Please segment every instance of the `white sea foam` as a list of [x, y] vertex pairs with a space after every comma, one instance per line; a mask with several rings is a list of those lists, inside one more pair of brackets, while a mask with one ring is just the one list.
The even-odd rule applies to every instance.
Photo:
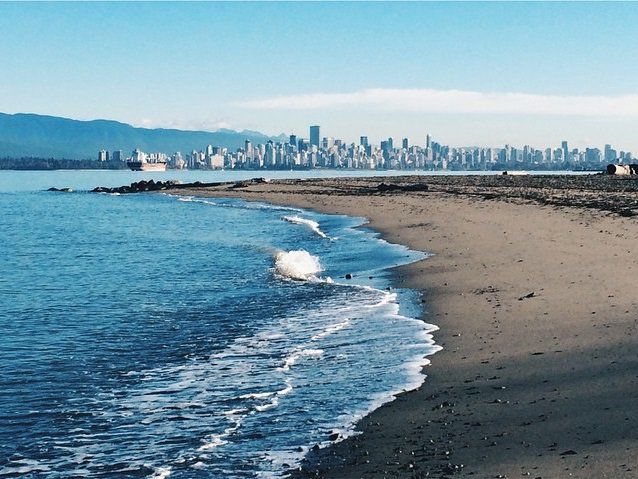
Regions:
[[[254, 406], [254, 411], [261, 412], [274, 408], [279, 404], [279, 398], [290, 394], [294, 389], [290, 381], [286, 379], [284, 388], [277, 391], [257, 393], [252, 393], [239, 396], [239, 399], [251, 399], [256, 400], [270, 398], [269, 402], [258, 404]], [[239, 409], [237, 413], [244, 413], [249, 412], [249, 409]], [[237, 416], [226, 413], [227, 417], [237, 417]], [[239, 417], [238, 424], [241, 422], [242, 418]], [[228, 430], [225, 432], [235, 432]]]
[[275, 407], [279, 404], [279, 399], [275, 396], [271, 401], [265, 404], [255, 406], [255, 410], [259, 412], [262, 412]]
[[205, 204], [213, 206], [219, 206], [219, 204], [213, 201], [207, 200], [208, 199], [199, 198], [191, 196], [179, 196], [177, 201], [186, 202], [191, 202], [196, 203]]
[[294, 388], [293, 387], [290, 381], [286, 381], [286, 387], [283, 389], [277, 392], [277, 396], [284, 396], [292, 392]]
[[261, 399], [266, 398], [272, 396], [276, 394], [276, 392], [263, 392], [259, 393], [252, 393], [241, 395], [240, 394], [239, 399]]
[[170, 467], [158, 467], [150, 477], [152, 479], [164, 479], [170, 476], [172, 471]]
[[367, 308], [380, 308], [388, 305], [392, 305], [398, 314], [399, 306], [397, 300], [397, 293], [390, 293], [383, 291], [381, 291], [383, 294], [382, 300], [377, 303], [365, 306]]
[[227, 441], [222, 438], [227, 434], [220, 434], [211, 436], [209, 440], [204, 444], [200, 447], [198, 449], [199, 452], [208, 451], [214, 449], [222, 445], [227, 444]]
[[329, 238], [320, 228], [318, 222], [295, 215], [293, 216], [283, 216], [282, 220], [295, 224], [305, 225], [312, 231], [319, 236], [323, 238]]
[[[223, 445], [228, 444], [227, 438], [234, 434], [238, 430], [241, 425], [243, 420], [243, 416], [233, 415], [225, 413], [226, 417], [232, 422], [232, 425], [228, 427], [220, 434], [214, 434], [210, 435], [204, 444], [198, 448], [198, 452], [204, 452], [212, 450]], [[241, 412], [248, 412], [248, 409], [242, 409]]]
[[305, 357], [311, 358], [314, 357], [314, 358], [321, 357], [325, 352], [321, 349], [301, 349], [294, 352], [288, 356], [285, 360], [283, 366], [277, 369], [281, 371], [286, 371], [288, 370], [301, 359]]
[[314, 280], [318, 279], [316, 275], [323, 270], [318, 257], [312, 255], [304, 250], [293, 250], [291, 251], [281, 251], [276, 253], [275, 258], [275, 269], [276, 273], [283, 277], [295, 280], [302, 281]]
[[[232, 208], [252, 210], [267, 210], [295, 212], [303, 213], [303, 210], [298, 208], [280, 206], [257, 202], [218, 202], [200, 197], [190, 196], [181, 196], [177, 196], [178, 201], [197, 203], [226, 208]], [[175, 195], [166, 195], [172, 197]]]
[[338, 331], [347, 327], [350, 323], [350, 319], [345, 319], [344, 321], [337, 323], [331, 325], [327, 327], [322, 331], [312, 336], [310, 340], [316, 341], [320, 339], [324, 338]]
[[263, 203], [253, 202], [248, 202], [238, 207], [249, 209], [257, 209], [268, 210], [285, 211], [304, 212], [304, 210], [297, 208], [285, 206], [280, 206]]
[[248, 412], [248, 409], [242, 408], [236, 408], [238, 409], [233, 409], [222, 413], [224, 416], [231, 417], [237, 416], [245, 413]]

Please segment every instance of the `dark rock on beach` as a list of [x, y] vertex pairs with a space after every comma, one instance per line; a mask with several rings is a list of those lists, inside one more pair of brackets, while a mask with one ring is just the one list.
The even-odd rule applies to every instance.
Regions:
[[99, 186], [91, 190], [91, 192], [98, 193], [117, 193], [121, 194], [145, 192], [162, 190], [179, 187], [181, 184], [178, 180], [156, 181], [152, 179], [150, 180], [143, 180], [126, 185], [112, 188]]
[[[254, 185], [269, 183], [270, 180], [263, 178], [255, 178], [253, 179], [240, 181], [232, 183], [205, 183], [198, 181], [190, 183], [182, 183], [178, 180], [154, 181], [156, 180], [141, 180], [130, 184], [112, 188], [100, 186], [92, 189], [91, 192], [98, 193], [117, 193], [121, 194], [147, 192], [157, 191], [171, 189], [192, 189], [207, 188], [225, 186], [231, 189], [236, 189], [245, 188]], [[61, 191], [63, 190], [49, 189], [52, 191]]]
[[397, 184], [393, 183], [389, 184], [382, 182], [376, 187], [377, 191], [382, 192], [407, 191], [428, 191], [428, 185], [424, 183]]
[[244, 188], [248, 187], [252, 185], [263, 184], [271, 182], [268, 178], [254, 178], [249, 180], [245, 180], [236, 182], [230, 186], [231, 189]]

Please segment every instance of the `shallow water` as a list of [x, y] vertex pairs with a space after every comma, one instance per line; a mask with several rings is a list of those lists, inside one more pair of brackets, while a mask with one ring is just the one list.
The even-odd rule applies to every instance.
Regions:
[[[226, 477], [275, 477], [298, 461], [306, 450], [336, 430], [348, 435], [355, 420], [402, 389], [422, 383], [421, 367], [436, 349], [429, 334], [434, 328], [403, 313], [416, 310], [416, 298], [408, 292], [386, 291], [390, 285], [388, 267], [420, 259], [424, 255], [379, 240], [375, 233], [359, 226], [363, 220], [241, 201], [145, 194], [116, 196], [103, 194], [39, 192], [25, 186], [0, 193], [0, 327], [4, 333], [0, 350], [0, 477]], [[354, 280], [344, 280], [345, 273], [354, 273]]]

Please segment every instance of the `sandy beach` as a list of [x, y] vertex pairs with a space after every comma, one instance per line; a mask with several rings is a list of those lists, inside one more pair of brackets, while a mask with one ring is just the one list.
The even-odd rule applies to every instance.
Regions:
[[435, 254], [430, 258], [396, 270], [396, 286], [415, 288], [423, 293], [424, 320], [439, 327], [434, 340], [444, 348], [433, 356], [422, 388], [404, 394], [360, 421], [361, 434], [310, 454], [298, 476], [336, 478], [427, 477], [638, 478], [638, 215], [638, 180], [603, 177], [441, 177], [421, 177], [297, 180], [177, 189], [174, 193], [204, 196], [239, 197], [369, 218], [371, 227], [381, 232], [387, 240]]

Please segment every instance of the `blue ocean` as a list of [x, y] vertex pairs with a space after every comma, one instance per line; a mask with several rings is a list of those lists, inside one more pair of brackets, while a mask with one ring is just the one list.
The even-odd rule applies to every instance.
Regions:
[[[415, 318], [420, 312], [420, 300], [414, 292], [392, 289], [390, 267], [422, 259], [425, 255], [384, 241], [359, 218], [329, 215], [255, 202], [155, 194], [116, 195], [87, 193], [92, 186], [125, 184], [143, 177], [171, 178], [128, 172], [0, 172], [0, 477], [57, 478], [244, 478], [283, 477], [314, 444], [328, 444], [330, 435], [348, 436], [357, 420], [399, 392], [423, 383], [422, 367], [436, 348], [430, 334], [435, 328]], [[186, 180], [220, 181], [256, 175], [220, 172]], [[45, 192], [49, 186], [74, 188], [72, 193]]]

